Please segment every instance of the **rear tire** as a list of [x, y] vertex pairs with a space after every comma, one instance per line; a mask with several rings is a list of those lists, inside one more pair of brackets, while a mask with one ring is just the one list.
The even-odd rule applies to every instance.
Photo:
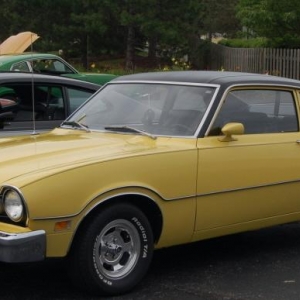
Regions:
[[93, 294], [102, 295], [115, 295], [127, 292], [137, 285], [145, 275], [152, 259], [153, 251], [153, 235], [150, 224], [145, 216], [139, 209], [132, 205], [128, 204], [119, 204], [104, 209], [100, 214], [84, 225], [76, 239], [69, 257], [70, 262], [69, 267], [70, 274], [75, 282], [76, 286], [83, 288]]

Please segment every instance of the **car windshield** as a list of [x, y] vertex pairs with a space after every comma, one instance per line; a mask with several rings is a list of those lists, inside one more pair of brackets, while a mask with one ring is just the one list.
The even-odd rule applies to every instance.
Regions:
[[102, 130], [116, 132], [140, 133], [144, 132], [151, 135], [182, 136], [193, 136], [195, 133], [214, 95], [215, 87], [207, 86], [199, 86], [167, 84], [133, 83], [110, 83], [70, 117], [68, 121], [79, 123], [91, 130]]

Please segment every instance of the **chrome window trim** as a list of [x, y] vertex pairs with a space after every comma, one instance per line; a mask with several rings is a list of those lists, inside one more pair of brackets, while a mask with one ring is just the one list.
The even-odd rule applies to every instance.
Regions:
[[[203, 83], [175, 81], [166, 81], [144, 80], [118, 80], [116, 79], [112, 82], [107, 82], [106, 86], [110, 85], [125, 84], [137, 83], [142, 84], [142, 83], [147, 84], [154, 84], [171, 85], [175, 85], [201, 87], [215, 88], [215, 90], [209, 105], [206, 110], [206, 111], [201, 120], [193, 135], [184, 136], [178, 135], [156, 135], [154, 136], [161, 137], [176, 138], [193, 139], [197, 138], [199, 133], [200, 132], [202, 127], [205, 122], [208, 115], [213, 105], [221, 87], [221, 85], [219, 84]], [[91, 129], [91, 132], [96, 132], [107, 133], [107, 131], [99, 129], [99, 130], [95, 129]], [[124, 133], [122, 132], [121, 134], [124, 134], [132, 135], [132, 133]], [[116, 134], [120, 134], [120, 133], [119, 132], [115, 132]], [[100, 91], [96, 92], [98, 94], [99, 92]]]
[[[276, 90], [279, 89], [283, 88], [284, 90], [288, 90], [292, 92], [296, 92], [296, 90], [300, 90], [300, 87], [292, 85], [279, 84], [273, 85], [276, 83], [270, 84], [272, 83], [252, 83], [246, 84], [248, 83], [242, 84], [236, 84], [228, 86], [223, 93], [217, 108], [216, 109], [208, 127], [205, 133], [204, 137], [208, 136], [211, 129], [216, 118], [219, 113], [224, 102], [229, 92], [233, 89], [237, 87], [238, 88], [243, 87], [248, 88], [250, 87], [254, 89], [257, 87], [260, 88], [270, 89], [271, 88]], [[296, 106], [297, 108], [297, 105], [295, 97], [293, 99]]]

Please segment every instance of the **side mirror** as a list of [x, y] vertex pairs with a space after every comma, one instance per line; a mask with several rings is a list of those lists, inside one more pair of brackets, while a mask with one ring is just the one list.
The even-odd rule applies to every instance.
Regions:
[[233, 138], [232, 135], [240, 135], [244, 134], [244, 125], [241, 123], [228, 123], [224, 125], [221, 130], [224, 135], [225, 136], [219, 137], [219, 141], [224, 142], [236, 141], [238, 139]]

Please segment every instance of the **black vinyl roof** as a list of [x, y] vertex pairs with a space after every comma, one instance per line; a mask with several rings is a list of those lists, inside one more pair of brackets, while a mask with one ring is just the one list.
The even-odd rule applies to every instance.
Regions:
[[300, 86], [300, 81], [291, 79], [274, 76], [267, 75], [263, 74], [247, 73], [238, 72], [216, 71], [168, 71], [166, 72], [158, 72], [140, 73], [129, 75], [121, 76], [113, 80], [112, 82], [121, 81], [145, 81], [168, 82], [196, 83], [205, 83], [221, 85], [242, 84], [251, 84], [259, 83], [270, 84], [287, 85]]

